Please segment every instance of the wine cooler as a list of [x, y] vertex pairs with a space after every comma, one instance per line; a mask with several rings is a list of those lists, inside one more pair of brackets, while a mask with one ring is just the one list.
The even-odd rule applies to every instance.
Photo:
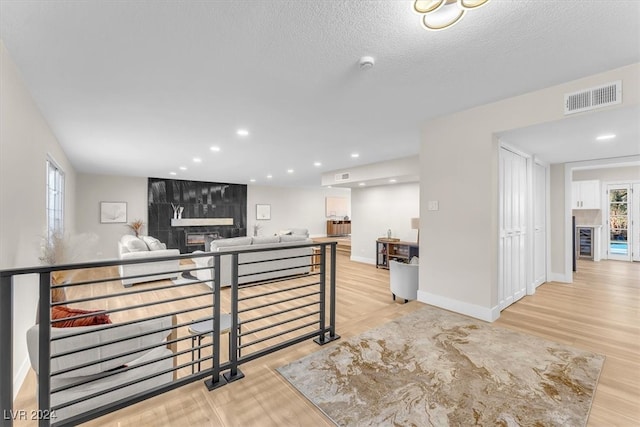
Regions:
[[578, 227], [576, 235], [577, 243], [577, 257], [583, 259], [594, 259], [593, 232], [593, 228], [589, 227]]

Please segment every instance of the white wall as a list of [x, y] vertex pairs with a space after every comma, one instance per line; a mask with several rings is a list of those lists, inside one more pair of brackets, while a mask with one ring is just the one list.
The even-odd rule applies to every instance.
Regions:
[[392, 232], [392, 236], [405, 241], [415, 242], [417, 238], [417, 230], [411, 230], [411, 218], [419, 217], [420, 199], [420, 189], [418, 183], [390, 185], [352, 189], [351, 197], [352, 217], [351, 260], [375, 264], [376, 259], [376, 238], [385, 237], [389, 228]]
[[564, 220], [565, 210], [565, 199], [571, 195], [566, 195], [565, 186], [565, 164], [552, 164], [550, 168], [550, 214], [549, 229], [550, 247], [557, 249], [551, 251], [550, 257], [551, 265], [551, 276], [549, 279], [555, 281], [567, 281], [564, 271], [565, 264], [564, 251], [557, 248], [564, 248], [565, 230], [565, 224]]
[[96, 257], [110, 259], [117, 258], [117, 242], [123, 234], [134, 234], [125, 224], [100, 224], [100, 201], [127, 202], [127, 223], [132, 222], [141, 218], [145, 223], [143, 234], [147, 234], [148, 206], [147, 178], [141, 177], [108, 176], [104, 175], [78, 174], [76, 197], [76, 228], [78, 233], [95, 233], [99, 238]]
[[[625, 92], [622, 104], [611, 108], [622, 108], [640, 103], [640, 63], [625, 67], [439, 118], [425, 122], [422, 129], [420, 160], [421, 206], [421, 239], [420, 288], [418, 296], [421, 301], [486, 320], [494, 320], [500, 315], [497, 306], [498, 234], [498, 145], [495, 135], [500, 132], [563, 119], [563, 94], [622, 79]], [[558, 266], [552, 263], [552, 267], [561, 269], [553, 273], [564, 274], [571, 271], [570, 256], [565, 245], [551, 245], [552, 257], [565, 260]], [[439, 211], [427, 211], [428, 201], [439, 201]], [[570, 206], [565, 205], [565, 240], [570, 239], [566, 225], [566, 218], [570, 218]], [[549, 227], [561, 226], [552, 222]]]
[[[308, 228], [311, 236], [326, 236], [326, 231], [325, 200], [326, 196], [350, 198], [351, 191], [348, 189], [319, 187], [315, 188], [302, 188], [280, 187], [249, 185], [247, 189], [247, 235], [253, 235], [253, 224], [260, 224], [259, 235], [272, 235], [283, 229], [298, 228]], [[271, 220], [256, 220], [256, 204], [271, 204]], [[349, 217], [351, 211], [349, 206]]]
[[[73, 168], [23, 82], [19, 72], [0, 40], [0, 254], [0, 269], [39, 265], [41, 239], [46, 234], [46, 160], [49, 155], [65, 173], [65, 232], [73, 233], [76, 176]], [[14, 347], [13, 351], [14, 369], [14, 394], [18, 390], [29, 368], [26, 344], [26, 330], [34, 324], [38, 297], [38, 280], [36, 276], [17, 277], [14, 282]]]
[[573, 181], [591, 180], [610, 181], [635, 181], [640, 180], [640, 166], [628, 166], [624, 167], [611, 167], [594, 169], [574, 170], [572, 172], [572, 177]]

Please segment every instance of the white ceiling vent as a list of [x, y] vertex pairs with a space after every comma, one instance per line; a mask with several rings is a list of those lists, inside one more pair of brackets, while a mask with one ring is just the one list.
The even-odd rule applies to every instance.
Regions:
[[565, 115], [587, 111], [607, 106], [621, 103], [622, 99], [622, 81], [616, 81], [599, 86], [564, 95], [564, 111]]
[[335, 174], [334, 180], [336, 181], [334, 182], [348, 181], [350, 178], [350, 173], [346, 172], [347, 173], [341, 173]]

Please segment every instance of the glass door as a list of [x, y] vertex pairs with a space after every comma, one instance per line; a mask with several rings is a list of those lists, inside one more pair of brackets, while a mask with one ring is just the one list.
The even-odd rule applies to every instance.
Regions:
[[629, 217], [630, 215], [630, 185], [608, 185], [608, 222], [609, 226], [608, 259], [630, 261], [631, 259], [631, 248], [629, 238], [631, 235], [629, 228], [631, 222]]

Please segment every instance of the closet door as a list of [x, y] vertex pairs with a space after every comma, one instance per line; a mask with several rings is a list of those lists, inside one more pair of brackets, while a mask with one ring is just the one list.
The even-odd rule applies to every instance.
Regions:
[[528, 193], [527, 184], [527, 158], [501, 147], [499, 163], [500, 167], [499, 178], [499, 224], [500, 228], [499, 245], [499, 279], [498, 288], [499, 308], [502, 310], [524, 296], [526, 294], [527, 272], [528, 267], [526, 246], [527, 238], [527, 197]]
[[546, 201], [547, 175], [547, 168], [544, 166], [535, 162], [534, 167], [534, 190], [532, 211], [533, 215], [533, 278], [533, 284], [535, 288], [546, 281], [546, 259], [547, 255], [546, 246], [546, 215], [547, 205]]

